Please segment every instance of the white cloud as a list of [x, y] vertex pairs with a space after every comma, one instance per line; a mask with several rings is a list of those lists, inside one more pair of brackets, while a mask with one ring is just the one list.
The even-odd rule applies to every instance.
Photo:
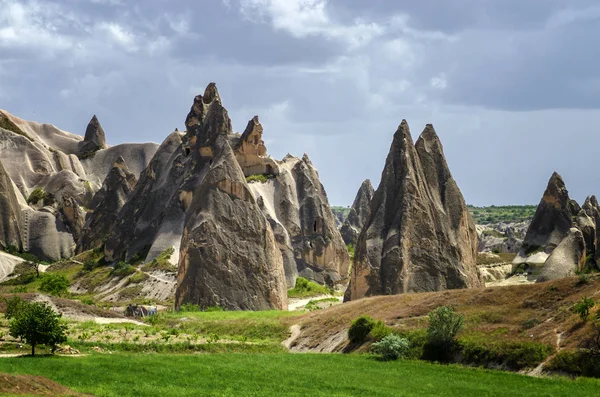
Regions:
[[240, 4], [242, 14], [247, 18], [255, 22], [261, 22], [267, 19], [275, 30], [281, 30], [286, 31], [294, 37], [303, 38], [310, 36], [322, 36], [328, 39], [338, 40], [344, 42], [351, 48], [357, 48], [367, 44], [384, 32], [383, 27], [375, 23], [367, 23], [357, 18], [352, 24], [343, 24], [335, 21], [327, 10], [327, 0], [241, 0]]
[[430, 84], [431, 88], [443, 90], [447, 87], [447, 82], [446, 77], [444, 73], [442, 73], [439, 75], [431, 78], [430, 80]]

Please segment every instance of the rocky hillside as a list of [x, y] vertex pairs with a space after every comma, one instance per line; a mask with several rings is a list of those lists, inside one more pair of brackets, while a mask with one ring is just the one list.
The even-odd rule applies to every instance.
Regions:
[[428, 124], [414, 145], [407, 122], [403, 120], [396, 132], [383, 170], [380, 184], [374, 195], [370, 208], [371, 212], [358, 238], [350, 283], [345, 296], [345, 300], [354, 300], [367, 296], [397, 294], [405, 292], [418, 292], [482, 286], [482, 281], [476, 267], [477, 241], [476, 230], [461, 193], [452, 177], [445, 159], [441, 143], [432, 125]]
[[[262, 139], [263, 129], [256, 115], [251, 119], [243, 133], [235, 133], [215, 85], [210, 83], [203, 94], [196, 97], [185, 120], [186, 132], [173, 131], [161, 144], [124, 144], [108, 148], [104, 131], [96, 115], [90, 120], [83, 137], [60, 130], [54, 126], [25, 121], [4, 111], [0, 113], [0, 158], [7, 171], [0, 170], [0, 187], [4, 198], [0, 245], [32, 253], [42, 259], [54, 261], [90, 250], [103, 253], [103, 259], [93, 261], [121, 268], [128, 264], [152, 263], [159, 258], [163, 268], [177, 269], [177, 304], [191, 302], [205, 307], [216, 305], [232, 309], [281, 309], [287, 306], [286, 289], [293, 287], [298, 276], [333, 286], [348, 279], [349, 256], [315, 168], [306, 154], [301, 158], [289, 155], [280, 161], [270, 157]], [[26, 167], [21, 167], [23, 153], [27, 156]]]
[[534, 275], [538, 281], [558, 279], [581, 272], [597, 270], [598, 250], [597, 230], [600, 225], [600, 209], [595, 196], [588, 197], [582, 207], [570, 197], [562, 178], [558, 173], [554, 173], [550, 179], [533, 219], [524, 238], [523, 245], [513, 263], [515, 269], [521, 268]]

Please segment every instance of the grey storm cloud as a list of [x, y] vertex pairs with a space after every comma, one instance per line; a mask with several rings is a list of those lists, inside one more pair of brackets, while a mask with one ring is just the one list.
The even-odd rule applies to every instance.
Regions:
[[362, 180], [369, 177], [377, 184], [394, 131], [404, 117], [409, 121], [415, 140], [426, 123], [432, 122], [442, 139], [452, 171], [468, 202], [475, 204], [537, 203], [553, 170], [559, 170], [576, 199], [600, 192], [600, 174], [593, 172], [600, 142], [597, 126], [600, 122], [600, 50], [596, 42], [600, 34], [600, 5], [591, 0], [488, 0], [418, 1], [307, 0], [135, 1], [112, 0], [0, 0], [0, 107], [26, 119], [51, 123], [71, 132], [82, 134], [91, 115], [98, 114], [111, 144], [129, 141], [160, 141], [175, 128], [181, 128], [195, 94], [201, 93], [208, 82], [215, 81], [237, 131], [256, 113], [265, 127], [265, 139], [272, 156], [308, 153], [319, 172], [332, 204], [350, 205]]

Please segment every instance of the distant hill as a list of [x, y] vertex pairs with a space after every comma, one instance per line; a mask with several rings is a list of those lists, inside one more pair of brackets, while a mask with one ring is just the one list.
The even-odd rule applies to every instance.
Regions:
[[534, 216], [537, 206], [533, 205], [520, 205], [498, 206], [479, 207], [468, 205], [468, 208], [473, 218], [475, 223], [480, 225], [504, 222], [513, 223], [526, 221], [530, 221]]

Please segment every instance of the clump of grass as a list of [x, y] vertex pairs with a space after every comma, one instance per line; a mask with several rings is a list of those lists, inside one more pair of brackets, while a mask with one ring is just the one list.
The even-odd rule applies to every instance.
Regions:
[[302, 277], [298, 277], [296, 281], [295, 288], [288, 290], [288, 298], [303, 298], [325, 294], [329, 294], [330, 292], [328, 288]]
[[127, 263], [120, 261], [115, 266], [112, 270], [111, 273], [112, 276], [121, 277], [125, 277], [135, 273], [137, 270], [131, 265]]
[[134, 273], [127, 281], [128, 284], [138, 284], [148, 279], [149, 277], [148, 275], [142, 272], [138, 271]]

